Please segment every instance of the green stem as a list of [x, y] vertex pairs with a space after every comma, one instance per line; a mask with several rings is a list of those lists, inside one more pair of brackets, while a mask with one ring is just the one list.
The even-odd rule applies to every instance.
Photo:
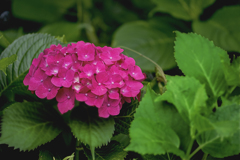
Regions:
[[237, 86], [232, 86], [227, 92], [224, 97], [227, 98], [228, 98], [228, 97], [234, 90]]
[[[86, 10], [84, 4], [82, 0], [77, 0], [77, 12], [78, 22], [81, 24], [86, 24], [84, 25], [83, 25], [86, 32], [87, 37], [89, 41], [95, 44], [95, 45], [99, 43], [99, 41], [95, 32], [95, 30], [91, 23], [91, 19], [90, 16], [91, 18], [90, 12], [88, 12], [87, 8]], [[82, 29], [81, 27], [80, 29]]]
[[82, 23], [83, 21], [83, 11], [82, 4], [82, 0], [77, 0], [77, 17], [79, 22]]
[[123, 48], [131, 51], [139, 55], [148, 60], [155, 65], [158, 70], [160, 73], [160, 74], [162, 77], [164, 83], [166, 86], [167, 81], [164, 73], [161, 67], [154, 61], [148, 57], [140, 53], [139, 52], [127, 47], [123, 46], [120, 46], [118, 47]]
[[200, 150], [205, 146], [210, 143], [214, 141], [219, 138], [218, 136], [209, 141], [203, 144], [199, 145], [199, 147], [194, 150], [189, 156], [187, 160], [191, 160], [189, 159], [193, 156]]
[[168, 160], [172, 160], [171, 159], [168, 152], [167, 151]]
[[208, 156], [208, 153], [204, 153], [204, 156], [203, 154], [202, 160], [206, 160]]
[[186, 156], [187, 154], [187, 158], [190, 154], [192, 149], [192, 147], [194, 143], [195, 139], [191, 139], [191, 140], [187, 149]]
[[80, 145], [81, 142], [78, 140], [76, 140], [76, 144], [75, 155], [75, 160], [79, 160], [80, 156], [79, 158], [79, 149], [78, 149]]
[[136, 53], [141, 56], [148, 60], [160, 68], [161, 68], [156, 62], [142, 54], [134, 50], [124, 46], [119, 46], [120, 48], [124, 48], [129, 50], [135, 53]]

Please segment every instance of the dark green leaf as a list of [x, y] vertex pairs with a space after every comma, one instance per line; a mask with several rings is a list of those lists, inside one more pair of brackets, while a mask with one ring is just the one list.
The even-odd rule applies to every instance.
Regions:
[[116, 117], [114, 118], [115, 124], [115, 131], [118, 133], [129, 134], [129, 131], [130, 125], [133, 119], [134, 119], [133, 114], [134, 114], [136, 109], [138, 105], [138, 101], [133, 99], [131, 103], [124, 103], [121, 110], [120, 114]]
[[18, 30], [8, 29], [10, 30], [0, 31], [0, 37], [2, 36], [2, 38], [0, 38], [0, 47], [1, 46], [5, 48], [9, 45], [16, 39], [23, 35], [23, 28], [19, 28]]
[[213, 41], [215, 45], [220, 47], [228, 51], [235, 51], [240, 52], [240, 44], [239, 46], [240, 40], [240, 29], [239, 31], [240, 25], [240, 6], [227, 6], [215, 12], [213, 16], [208, 20], [204, 22], [198, 21], [194, 21], [193, 24], [193, 28], [194, 32], [198, 33], [208, 38]]
[[195, 125], [198, 129], [200, 132], [200, 136], [196, 138], [199, 145], [205, 153], [209, 153], [211, 155], [218, 158], [221, 158], [234, 155], [240, 153], [240, 113], [240, 105], [234, 104], [232, 105], [226, 106], [218, 108], [216, 112], [211, 115], [208, 119], [202, 116], [197, 117], [195, 117], [199, 119], [198, 123], [195, 123]]
[[86, 107], [82, 106], [79, 106], [74, 109], [71, 113], [71, 117], [69, 127], [70, 125], [71, 130], [76, 138], [85, 144], [89, 145], [93, 155], [94, 155], [94, 148], [99, 147], [103, 146], [101, 145], [106, 145], [110, 140], [113, 134], [114, 130], [114, 121], [112, 117], [106, 119], [104, 118], [99, 118], [98, 116], [97, 109], [95, 108]]
[[50, 0], [52, 1], [46, 0], [39, 0], [35, 1], [31, 0], [20, 0], [22, 1], [17, 0], [13, 0], [12, 5], [12, 11], [14, 16], [20, 18], [33, 21], [42, 22], [52, 22], [57, 20], [66, 12], [68, 8], [73, 6], [75, 4], [75, 0]]
[[17, 59], [13, 64], [8, 66], [6, 70], [7, 76], [2, 72], [0, 72], [0, 96], [6, 89], [13, 90], [18, 90], [18, 88], [24, 88], [24, 86], [22, 82], [32, 62], [33, 58], [36, 58], [44, 49], [48, 47], [52, 44], [58, 44], [61, 42], [49, 35], [45, 34], [29, 34], [21, 37], [16, 40], [4, 50], [0, 56], [0, 59], [11, 56], [11, 55], [15, 54], [17, 55]]
[[[110, 17], [115, 21], [119, 22], [120, 23], [124, 23], [137, 20], [139, 19], [137, 13], [129, 9], [128, 9], [125, 7], [120, 3], [117, 2], [119, 1], [105, 0], [103, 4], [104, 4], [104, 11], [108, 13], [108, 17]], [[112, 14], [109, 14], [110, 13]]]
[[153, 0], [151, 1], [157, 5], [157, 7], [152, 10], [150, 14], [152, 15], [153, 14], [156, 12], [163, 12], [168, 13], [173, 16], [184, 20], [191, 20], [198, 19], [199, 15], [202, 13], [203, 9], [209, 6], [215, 2], [215, 0], [174, 0]]
[[[123, 148], [120, 143], [119, 143], [115, 141], [111, 141], [107, 146], [103, 146], [95, 151], [96, 155], [96, 160], [124, 160], [125, 156], [126, 158], [127, 152], [123, 150]], [[93, 160], [92, 159], [91, 153], [88, 147], [84, 146], [84, 152], [88, 158], [89, 160]]]
[[178, 135], [187, 137], [189, 138], [183, 140], [182, 148], [185, 149], [188, 145], [190, 136], [189, 133], [189, 129], [187, 125], [176, 111], [174, 108], [165, 105], [162, 103], [153, 101], [160, 95], [156, 95], [151, 89], [149, 85], [148, 86], [147, 92], [140, 103], [139, 107], [136, 111], [135, 118], [132, 123], [130, 129], [130, 139], [131, 137], [130, 145], [125, 149], [129, 151], [134, 151], [143, 154], [164, 154], [167, 152], [173, 153], [179, 156], [184, 157], [185, 155], [183, 151], [179, 149], [180, 145], [180, 140]]
[[64, 22], [58, 22], [46, 25], [38, 32], [42, 33], [46, 33], [50, 34], [54, 36], [60, 36], [64, 35], [66, 36], [66, 40], [70, 42], [78, 41], [79, 40], [80, 32], [80, 24], [78, 23], [68, 22]]
[[53, 160], [53, 156], [51, 152], [47, 150], [40, 150], [39, 153], [39, 159], [37, 160]]
[[57, 113], [49, 106], [45, 106], [40, 103], [22, 102], [24, 103], [14, 103], [4, 110], [2, 123], [0, 143], [3, 144], [7, 144], [11, 147], [18, 148], [21, 150], [32, 150], [39, 146], [48, 142], [54, 139], [62, 130], [61, 124], [59, 124], [59, 118]]
[[179, 67], [185, 75], [194, 77], [202, 83], [206, 85], [206, 89], [208, 94], [212, 97], [219, 97], [225, 92], [227, 85], [224, 74], [223, 67], [221, 60], [227, 58], [221, 58], [227, 56], [227, 53], [223, 50], [217, 47], [211, 42], [205, 38], [199, 35], [192, 33], [187, 34], [178, 32], [176, 32], [177, 37], [175, 43], [175, 55], [176, 61]]
[[148, 71], [154, 72], [155, 68], [155, 64], [151, 63], [150, 61], [138, 54], [124, 47], [127, 47], [140, 53], [156, 62], [159, 65], [165, 70], [173, 68], [176, 64], [173, 55], [173, 46], [174, 36], [173, 31], [177, 29], [174, 27], [180, 23], [168, 18], [162, 18], [158, 18], [152, 19], [148, 21], [138, 21], [127, 23], [121, 26], [116, 32], [113, 39], [112, 46], [117, 47], [123, 46], [124, 53], [128, 56], [132, 57], [136, 60], [136, 64], [140, 66], [143, 70]]
[[16, 61], [17, 57], [17, 55], [15, 54], [9, 57], [7, 57], [0, 59], [0, 70], [2, 70], [6, 76], [6, 68], [15, 61]]

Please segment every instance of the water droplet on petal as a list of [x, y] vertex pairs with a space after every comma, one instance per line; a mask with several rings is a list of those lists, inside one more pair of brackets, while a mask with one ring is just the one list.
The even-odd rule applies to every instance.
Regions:
[[107, 104], [108, 108], [110, 105], [111, 104]]
[[108, 57], [111, 59], [112, 61], [112, 57]]
[[49, 88], [48, 91], [49, 92], [52, 90]]
[[98, 83], [98, 85], [101, 85], [101, 83]]
[[59, 63], [59, 61], [55, 62], [58, 63]]
[[88, 96], [87, 92], [86, 94], [85, 92], [85, 96]]
[[114, 84], [114, 82], [111, 82], [111, 84]]
[[63, 80], [66, 80], [66, 77], [64, 77]]
[[66, 97], [69, 99], [72, 97], [68, 96]]
[[134, 75], [136, 73], [133, 72], [132, 74]]
[[88, 55], [85, 55], [85, 57], [88, 57]]

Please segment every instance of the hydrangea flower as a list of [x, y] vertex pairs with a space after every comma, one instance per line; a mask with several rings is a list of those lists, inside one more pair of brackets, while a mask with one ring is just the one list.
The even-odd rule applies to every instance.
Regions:
[[88, 106], [92, 106], [98, 108], [99, 117], [106, 118], [110, 116], [115, 116], [119, 114], [123, 104], [126, 102], [131, 103], [131, 98], [135, 99], [135, 98], [139, 99], [141, 93], [140, 91], [143, 86], [141, 82], [146, 78], [145, 74], [141, 71], [140, 67], [135, 65], [135, 60], [132, 58], [122, 54], [123, 49], [119, 48], [103, 47], [97, 47], [93, 44], [80, 41], [76, 43], [69, 44], [65, 48], [60, 45], [51, 45], [50, 48], [46, 48], [38, 57], [34, 59], [28, 73], [23, 81], [24, 85], [29, 85], [28, 89], [36, 94], [40, 98], [52, 99], [56, 97], [59, 111], [63, 114], [72, 109], [75, 104], [75, 100], [86, 103]]

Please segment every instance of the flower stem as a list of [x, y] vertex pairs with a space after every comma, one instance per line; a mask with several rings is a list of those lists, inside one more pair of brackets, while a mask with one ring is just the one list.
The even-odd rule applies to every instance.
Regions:
[[167, 151], [168, 160], [172, 160], [171, 159], [168, 152]]
[[204, 153], [204, 156], [203, 154], [202, 160], [206, 160], [208, 156], [208, 153]]
[[127, 47], [123, 46], [118, 46], [121, 48], [126, 49], [135, 53], [139, 55], [148, 60], [156, 66], [156, 73], [157, 79], [159, 82], [163, 82], [165, 86], [167, 82], [167, 81], [164, 73], [161, 67], [154, 61], [148, 57], [140, 53], [139, 52]]
[[190, 155], [194, 141], [195, 141], [195, 139], [191, 139], [191, 140], [187, 149], [187, 152], [186, 153], [187, 157]]
[[75, 155], [75, 160], [79, 160], [80, 156], [79, 158], [79, 150], [80, 152], [79, 147], [81, 142], [78, 140], [76, 140], [76, 144]]

